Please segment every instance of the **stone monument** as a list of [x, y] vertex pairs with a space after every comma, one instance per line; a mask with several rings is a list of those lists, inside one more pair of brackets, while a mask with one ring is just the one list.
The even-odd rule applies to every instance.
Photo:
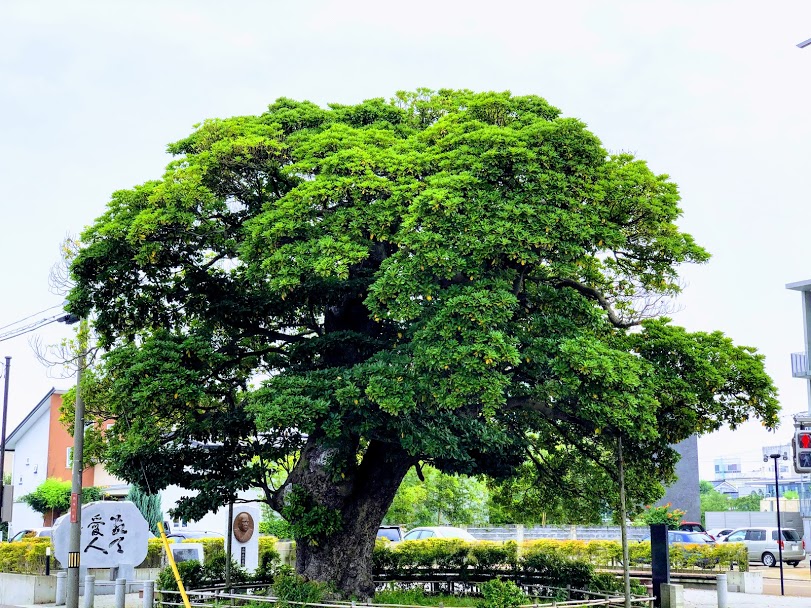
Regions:
[[[148, 524], [134, 503], [127, 501], [99, 501], [83, 505], [81, 511], [81, 522], [80, 559], [81, 568], [118, 568], [118, 577], [132, 579], [134, 568], [141, 564], [147, 555], [149, 531]], [[70, 528], [69, 516], [65, 515], [57, 520], [52, 534], [55, 556], [63, 566], [68, 563]]]
[[229, 532], [232, 536], [232, 559], [240, 566], [252, 572], [258, 568], [258, 524], [260, 516], [259, 509], [253, 506], [240, 505], [234, 508], [234, 515], [229, 527]]

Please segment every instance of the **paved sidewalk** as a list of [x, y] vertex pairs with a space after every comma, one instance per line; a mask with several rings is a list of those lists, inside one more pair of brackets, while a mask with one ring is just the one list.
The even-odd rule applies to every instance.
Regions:
[[[96, 595], [94, 598], [94, 608], [115, 608], [115, 594], [106, 594], [104, 595]], [[143, 608], [143, 599], [139, 598], [139, 593], [130, 593], [125, 595], [125, 608]], [[49, 604], [26, 605], [18, 606], [11, 606], [0, 604], [0, 608], [54, 608], [56, 604]], [[79, 602], [79, 606], [84, 607], [84, 597], [80, 595]], [[58, 608], [65, 608], [63, 606]]]
[[[749, 607], [766, 608], [808, 608], [811, 604], [808, 597], [787, 596], [756, 594], [733, 593], [728, 594], [728, 608], [745, 608]], [[684, 589], [684, 608], [718, 608], [716, 591], [689, 589]]]

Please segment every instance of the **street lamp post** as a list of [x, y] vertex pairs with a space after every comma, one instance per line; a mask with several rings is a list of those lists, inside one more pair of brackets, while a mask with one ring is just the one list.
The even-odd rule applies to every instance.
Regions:
[[[85, 365], [85, 357], [82, 330], [80, 329], [75, 402], [74, 425], [72, 459], [72, 479], [69, 521], [69, 534], [66, 594], [65, 599], [66, 608], [78, 608], [79, 604], [81, 534], [81, 507], [83, 460], [84, 428], [84, 405], [80, 389], [82, 373]], [[77, 316], [68, 314], [58, 320], [67, 324], [74, 324], [80, 320]]]
[[[11, 356], [5, 356], [5, 362], [4, 385], [2, 412], [2, 420], [0, 428], [0, 522], [4, 522], [3, 518], [5, 511], [9, 510], [9, 506], [4, 503], [5, 488], [4, 481], [5, 472], [4, 467], [6, 436], [7, 413], [8, 407], [8, 398], [9, 380], [11, 360]], [[0, 541], [3, 540], [1, 532], [0, 534]]]
[[783, 560], [782, 553], [783, 539], [781, 523], [781, 519], [779, 501], [779, 490], [778, 467], [777, 461], [780, 459], [787, 460], [787, 453], [771, 453], [768, 457], [764, 456], [764, 462], [767, 462], [770, 457], [774, 462], [775, 486], [775, 495], [777, 511], [777, 525], [780, 577], [781, 591], [781, 595], [784, 595], [784, 583]]

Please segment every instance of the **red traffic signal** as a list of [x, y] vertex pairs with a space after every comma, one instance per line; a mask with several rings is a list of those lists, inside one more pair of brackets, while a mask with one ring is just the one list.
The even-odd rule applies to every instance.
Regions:
[[811, 433], [802, 432], [797, 434], [797, 444], [800, 449], [811, 449]]

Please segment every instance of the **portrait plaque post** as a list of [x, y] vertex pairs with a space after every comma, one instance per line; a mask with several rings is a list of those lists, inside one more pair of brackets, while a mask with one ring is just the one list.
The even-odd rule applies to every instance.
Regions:
[[237, 563], [251, 572], [255, 571], [258, 567], [258, 539], [259, 535], [258, 524], [260, 520], [260, 513], [258, 508], [253, 506], [235, 505], [233, 519], [229, 527], [234, 548], [234, 558]]

